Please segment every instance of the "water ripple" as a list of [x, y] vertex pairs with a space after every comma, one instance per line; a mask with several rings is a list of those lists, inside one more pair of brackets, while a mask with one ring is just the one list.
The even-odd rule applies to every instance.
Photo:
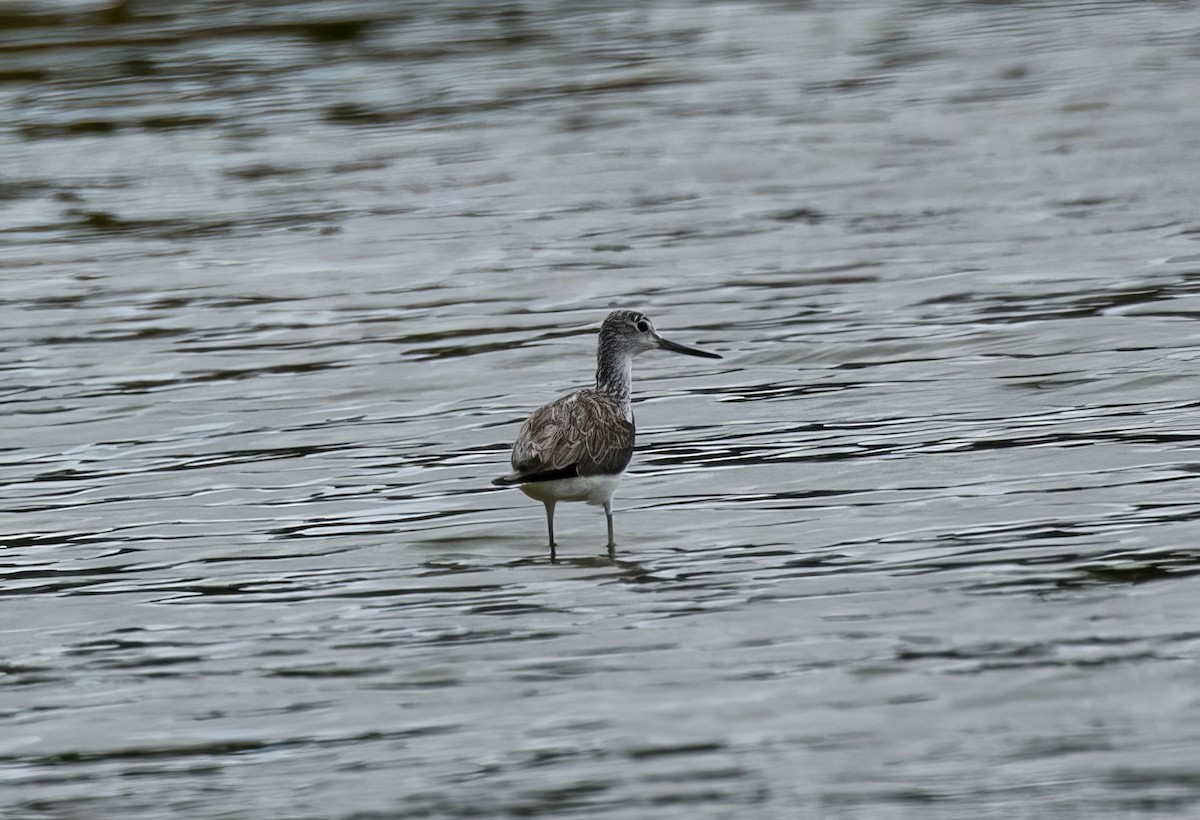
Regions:
[[[1196, 527], [1197, 236], [1193, 185], [1197, 13], [1178, 4], [962, 4], [514, 5], [353, 2], [228, 4], [189, 0], [161, 9], [121, 2], [0, 10], [0, 93], [6, 104], [0, 363], [9, 434], [0, 445], [0, 613], [7, 651], [0, 665], [0, 815], [25, 818], [565, 816], [1139, 816], [1195, 812], [1200, 777], [1178, 750], [1197, 748], [1194, 712]], [[644, 308], [669, 335], [723, 352], [721, 363], [647, 354], [634, 367], [639, 446], [616, 499], [617, 555], [608, 558], [603, 515], [585, 505], [559, 505], [559, 563], [548, 562], [541, 505], [491, 485], [528, 410], [592, 379], [595, 327], [609, 308]]]

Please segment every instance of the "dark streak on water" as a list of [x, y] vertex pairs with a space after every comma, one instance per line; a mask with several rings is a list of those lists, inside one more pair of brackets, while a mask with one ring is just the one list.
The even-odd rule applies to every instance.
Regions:
[[[0, 277], [0, 390], [7, 421], [0, 445], [0, 630], [0, 816], [17, 818], [816, 817], [1190, 817], [1200, 812], [1198, 339], [1200, 258], [1194, 172], [1200, 152], [1200, 12], [1180, 2], [764, 3], [80, 2], [0, 9]], [[589, 379], [596, 323], [612, 305], [641, 306], [676, 336], [726, 353], [721, 363], [650, 357], [638, 363], [639, 451], [618, 499], [618, 558], [603, 556], [603, 520], [594, 509], [560, 508], [561, 565], [546, 563], [540, 508], [490, 484], [527, 409]]]

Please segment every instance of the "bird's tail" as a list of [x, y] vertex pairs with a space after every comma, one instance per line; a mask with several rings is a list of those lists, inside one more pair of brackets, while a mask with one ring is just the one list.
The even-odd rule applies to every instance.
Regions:
[[573, 464], [563, 468], [524, 473], [516, 472], [493, 480], [491, 484], [503, 486], [521, 485], [577, 477], [579, 473], [576, 465]]

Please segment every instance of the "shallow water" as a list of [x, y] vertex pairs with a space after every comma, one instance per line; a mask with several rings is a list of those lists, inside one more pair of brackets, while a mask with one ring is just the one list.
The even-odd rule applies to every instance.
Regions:
[[[1200, 11], [1179, 3], [747, 3], [560, 4], [221, 3], [190, 0], [166, 10], [82, 3], [11, 7], [1, 13], [0, 368], [7, 423], [1, 453], [0, 816], [17, 818], [798, 817], [1184, 817], [1200, 812], [1197, 381], [1200, 370], [1200, 231], [1194, 170], [1200, 150]], [[667, 336], [724, 352], [723, 362], [648, 354], [634, 369], [640, 446], [617, 498], [618, 558], [607, 561], [599, 509], [559, 506], [560, 565], [547, 562], [542, 506], [491, 484], [527, 411], [592, 377], [595, 327], [613, 305], [643, 308]]]

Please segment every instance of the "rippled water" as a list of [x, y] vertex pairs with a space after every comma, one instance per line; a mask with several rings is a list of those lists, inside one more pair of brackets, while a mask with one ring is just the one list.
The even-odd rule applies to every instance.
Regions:
[[[0, 276], [2, 559], [0, 566], [0, 816], [17, 818], [800, 817], [1184, 817], [1200, 812], [1198, 380], [1200, 373], [1200, 225], [1195, 172], [1200, 154], [1200, 12], [1186, 3], [556, 3], [188, 2], [168, 4], [43, 3], [0, 11]], [[578, 504], [558, 508], [559, 566], [547, 562], [541, 505], [491, 485], [528, 410], [591, 379], [596, 326], [611, 306], [643, 308], [667, 335], [725, 353], [723, 362], [646, 355], [634, 370], [640, 447], [616, 501], [617, 560], [605, 558], [603, 514]]]

